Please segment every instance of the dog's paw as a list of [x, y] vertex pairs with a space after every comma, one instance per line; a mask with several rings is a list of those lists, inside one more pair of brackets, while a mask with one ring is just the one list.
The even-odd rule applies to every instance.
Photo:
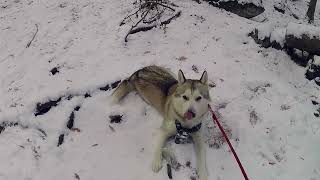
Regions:
[[161, 157], [158, 157], [154, 158], [154, 159], [152, 163], [152, 168], [153, 172], [159, 172], [159, 171], [162, 167], [162, 158]]
[[198, 168], [197, 171], [199, 178], [199, 180], [207, 180], [207, 175], [208, 177], [207, 170], [206, 172], [205, 168]]
[[202, 178], [200, 175], [199, 180], [207, 180], [207, 176], [203, 176]]
[[208, 176], [206, 172], [199, 172], [199, 180], [207, 180], [207, 176]]

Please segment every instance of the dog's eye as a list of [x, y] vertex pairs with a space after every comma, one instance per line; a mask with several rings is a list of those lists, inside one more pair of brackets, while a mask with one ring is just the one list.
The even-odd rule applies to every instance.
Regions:
[[185, 96], [182, 96], [184, 100], [189, 100], [189, 98], [188, 97], [184, 95]]
[[199, 101], [203, 98], [200, 96], [199, 96], [194, 100]]

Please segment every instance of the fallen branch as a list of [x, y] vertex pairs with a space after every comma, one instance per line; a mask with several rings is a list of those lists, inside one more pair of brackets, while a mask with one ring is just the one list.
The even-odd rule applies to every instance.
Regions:
[[143, 23], [148, 24], [150, 24], [158, 20], [159, 19], [160, 19], [161, 14], [166, 10], [164, 9], [160, 12], [159, 13], [159, 9], [156, 5], [157, 13], [155, 15], [150, 18], [148, 19], [150, 20], [143, 20]]
[[[142, 31], [147, 31], [152, 29], [158, 25], [157, 23], [154, 24], [149, 26], [135, 27], [133, 26], [127, 34], [125, 38], [125, 42], [129, 41], [127, 39], [130, 34], [134, 34]], [[181, 11], [178, 12], [174, 15], [166, 20], [161, 22], [160, 25], [163, 26], [161, 25], [166, 25], [170, 23], [173, 20], [177, 18], [181, 15]], [[137, 22], [136, 26], [138, 24]]]
[[316, 26], [310, 25], [306, 25], [294, 23], [289, 23], [287, 27], [285, 38], [285, 40], [287, 47], [291, 48], [295, 48], [301, 50], [306, 51], [312, 54], [320, 55], [320, 28]]
[[131, 14], [130, 14], [123, 19], [120, 23], [120, 27], [121, 26], [126, 23], [124, 22], [129, 18], [134, 15], [138, 15], [136, 14], [141, 10], [141, 6], [138, 10]]
[[168, 24], [173, 20], [177, 18], [181, 15], [181, 11], [178, 12], [173, 16], [166, 20], [160, 23], [162, 24], [159, 25], [164, 25]]
[[158, 5], [162, 6], [169, 9], [173, 11], [174, 11], [176, 10], [164, 4], [157, 2], [152, 2]]
[[26, 48], [29, 48], [32, 42], [35, 38], [35, 37], [38, 32], [38, 26], [39, 25], [35, 24], [36, 28], [36, 31], [32, 38], [26, 46]]
[[150, 11], [151, 10], [149, 10], [142, 13], [143, 14], [144, 14], [142, 18], [134, 25], [133, 25], [127, 34], [125, 38], [125, 42], [127, 42], [127, 38], [131, 31], [142, 21], [143, 21]]

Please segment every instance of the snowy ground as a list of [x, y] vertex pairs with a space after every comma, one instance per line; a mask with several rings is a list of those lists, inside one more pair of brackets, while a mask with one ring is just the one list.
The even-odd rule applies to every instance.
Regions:
[[[119, 23], [130, 11], [132, 7], [131, 1], [80, 0], [58, 1], [7, 0], [0, 3], [0, 124], [11, 124], [0, 133], [0, 180], [44, 180], [65, 179], [98, 180], [102, 179], [115, 180], [163, 180], [168, 178], [164, 167], [157, 175], [151, 171], [151, 163], [156, 134], [162, 118], [135, 94], [131, 94], [121, 105], [108, 106], [109, 95], [112, 91], [100, 91], [98, 88], [126, 77], [142, 66], [154, 64], [171, 68], [174, 73], [182, 68], [188, 78], [199, 78], [204, 69], [208, 70], [210, 80], [217, 85], [210, 90], [214, 105], [221, 116], [220, 118], [231, 131], [233, 144], [251, 180], [313, 180], [320, 179], [320, 119], [314, 115], [319, 105], [314, 105], [311, 100], [320, 101], [319, 86], [304, 78], [305, 69], [297, 65], [282, 51], [260, 48], [247, 34], [260, 23], [242, 18], [236, 15], [211, 7], [206, 3], [198, 4], [193, 1], [177, 0], [176, 3], [182, 11], [181, 17], [167, 25], [166, 30], [157, 29], [129, 36], [129, 42], [125, 45], [124, 37], [130, 27], [129, 24], [119, 27]], [[217, 147], [208, 135], [207, 157], [209, 176], [209, 180], [229, 180], [242, 179], [240, 172], [226, 144]], [[181, 165], [191, 160], [191, 167], [196, 165], [191, 145], [173, 145]], [[273, 11], [271, 0], [266, 3], [266, 12], [271, 22], [284, 25], [291, 21], [297, 21], [293, 17]], [[43, 115], [34, 116], [36, 103], [57, 99], [64, 96], [58, 105]], [[194, 168], [183, 167], [178, 171], [173, 172], [174, 179], [181, 180], [194, 176]], [[70, 131], [66, 126], [71, 113], [76, 106], [80, 106], [79, 111], [74, 111], [75, 117], [74, 127], [81, 131]], [[108, 115], [118, 113], [124, 114], [122, 124], [110, 124]], [[299, 17], [303, 17], [306, 10], [306, 3], [298, 0], [295, 12]], [[39, 27], [39, 31], [30, 47], [25, 48], [36, 30], [36, 23]], [[219, 132], [208, 119], [209, 131], [218, 136]], [[315, 24], [320, 25], [320, 9], [318, 4]], [[64, 143], [57, 147], [59, 134], [64, 134]], [[50, 70], [58, 66], [59, 73], [52, 75]], [[196, 73], [192, 69], [192, 65], [196, 65], [200, 72]], [[90, 93], [91, 97], [85, 98], [80, 94]], [[66, 96], [72, 94], [76, 96], [67, 101]]]

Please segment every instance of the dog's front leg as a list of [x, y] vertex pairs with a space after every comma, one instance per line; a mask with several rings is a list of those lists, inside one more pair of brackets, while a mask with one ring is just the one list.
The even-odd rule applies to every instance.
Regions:
[[196, 155], [197, 167], [197, 171], [199, 176], [199, 180], [207, 180], [207, 175], [206, 158], [206, 150], [204, 142], [202, 136], [200, 132], [195, 132], [197, 133], [192, 134], [192, 136], [194, 143]]
[[156, 147], [154, 157], [152, 164], [152, 169], [154, 172], [158, 172], [162, 167], [162, 149], [166, 141], [171, 134], [169, 131], [163, 128], [161, 128], [158, 141]]

